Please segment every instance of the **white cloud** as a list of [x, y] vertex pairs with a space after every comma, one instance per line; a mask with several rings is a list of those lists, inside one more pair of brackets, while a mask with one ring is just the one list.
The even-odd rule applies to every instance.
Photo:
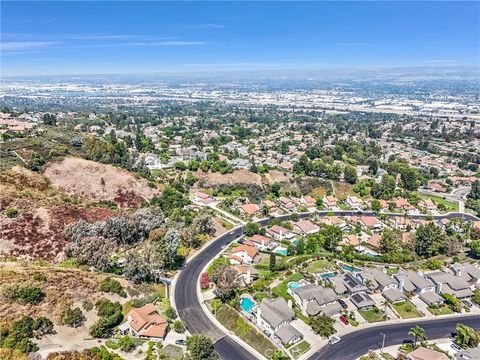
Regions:
[[1, 42], [0, 45], [0, 50], [3, 51], [26, 51], [34, 49], [42, 48], [50, 46], [55, 44], [55, 42], [43, 41], [14, 41], [10, 42]]
[[198, 28], [207, 28], [220, 29], [225, 27], [226, 26], [219, 24], [210, 23], [206, 24], [203, 24], [195, 26], [193, 27]]
[[421, 60], [418, 62], [425, 63], [450, 63], [457, 62], [457, 60], [453, 59], [432, 59], [428, 60]]

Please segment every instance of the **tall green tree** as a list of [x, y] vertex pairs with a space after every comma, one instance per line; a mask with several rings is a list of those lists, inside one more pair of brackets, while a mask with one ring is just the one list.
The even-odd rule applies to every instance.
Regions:
[[270, 253], [269, 266], [269, 270], [272, 271], [272, 272], [276, 270], [276, 256], [274, 252], [272, 252]]
[[480, 341], [480, 332], [471, 327], [467, 326], [463, 324], [457, 324], [456, 329], [456, 335], [454, 341], [459, 345], [464, 348], [474, 348], [478, 346]]
[[415, 251], [418, 256], [425, 257], [430, 257], [436, 255], [438, 255], [442, 246], [442, 243], [445, 237], [440, 227], [435, 224], [431, 222], [425, 225], [421, 225], [417, 230], [415, 235], [414, 244]]
[[187, 337], [187, 352], [185, 356], [185, 360], [214, 360], [218, 359], [218, 356], [215, 352], [213, 343], [211, 339], [204, 335], [194, 335]]

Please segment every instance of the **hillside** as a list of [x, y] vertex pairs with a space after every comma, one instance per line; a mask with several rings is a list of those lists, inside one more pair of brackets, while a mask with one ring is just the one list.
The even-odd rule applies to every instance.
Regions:
[[138, 207], [143, 201], [148, 200], [161, 192], [158, 189], [150, 187], [148, 181], [142, 178], [138, 177], [127, 171], [116, 167], [87, 160], [80, 158], [68, 157], [60, 161], [47, 164], [44, 174], [51, 183], [54, 188], [70, 196], [80, 199], [88, 199], [92, 201], [110, 201], [116, 203], [119, 207], [126, 208]]
[[65, 242], [63, 231], [65, 226], [80, 219], [92, 222], [104, 219], [114, 214], [112, 210], [105, 208], [85, 205], [70, 198], [61, 192], [52, 189], [47, 179], [41, 175], [20, 167], [15, 167], [0, 174], [0, 257], [19, 256], [30, 258], [52, 259], [63, 249]]

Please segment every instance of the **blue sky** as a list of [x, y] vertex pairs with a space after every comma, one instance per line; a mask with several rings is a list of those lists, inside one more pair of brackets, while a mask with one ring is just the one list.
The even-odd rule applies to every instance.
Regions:
[[478, 65], [480, 49], [480, 2], [303, 2], [124, 2], [120, 1], [92, 2], [37, 2], [1, 1], [1, 68], [3, 76], [69, 74], [120, 73], [220, 70], [345, 68], [453, 65]]

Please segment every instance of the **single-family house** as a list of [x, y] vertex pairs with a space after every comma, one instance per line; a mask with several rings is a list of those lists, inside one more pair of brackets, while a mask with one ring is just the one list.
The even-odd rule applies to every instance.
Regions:
[[253, 246], [254, 247], [260, 251], [268, 251], [272, 249], [276, 246], [276, 243], [274, 242], [269, 238], [265, 236], [258, 234], [256, 234], [251, 237], [245, 240], [245, 245]]
[[330, 196], [324, 196], [323, 199], [323, 205], [326, 209], [333, 210], [337, 210], [338, 208], [338, 199], [334, 196], [328, 195]]
[[419, 207], [423, 208], [430, 212], [434, 212], [438, 211], [438, 209], [434, 202], [430, 199], [426, 198], [428, 199], [423, 199], [419, 201], [418, 206], [419, 204]]
[[359, 292], [361, 293], [356, 293], [352, 295], [351, 295], [350, 299], [353, 304], [360, 310], [368, 310], [372, 309], [375, 305], [375, 303], [373, 299], [367, 294], [363, 292]]
[[168, 323], [159, 313], [156, 307], [152, 304], [147, 304], [139, 308], [134, 308], [129, 311], [126, 317], [126, 322], [120, 327], [122, 332], [125, 334], [129, 333], [133, 336], [140, 337], [146, 337], [156, 339], [164, 339], [167, 333], [168, 327]]
[[249, 203], [250, 204], [246, 204], [240, 205], [239, 209], [241, 214], [245, 216], [252, 216], [258, 213], [260, 209], [258, 205]]
[[466, 263], [462, 264], [456, 263], [451, 266], [450, 268], [454, 275], [463, 278], [468, 284], [472, 285], [476, 285], [480, 284], [480, 269], [476, 266], [470, 263]]
[[291, 199], [287, 197], [282, 196], [279, 198], [281, 206], [287, 211], [292, 212], [295, 210], [295, 204]]
[[195, 195], [194, 202], [196, 202], [202, 204], [207, 205], [215, 201], [215, 199], [211, 196], [205, 193], [201, 192], [196, 192]]
[[460, 299], [472, 297], [473, 293], [468, 282], [460, 276], [456, 276], [452, 273], [439, 271], [425, 275], [436, 285], [436, 292], [440, 294], [444, 293], [452, 295]]
[[230, 251], [230, 255], [228, 257], [230, 264], [234, 265], [251, 264], [253, 263], [254, 259], [258, 253], [258, 251], [255, 247], [244, 244], [234, 248]]
[[449, 356], [442, 352], [421, 346], [416, 349], [408, 354], [408, 356], [407, 356], [409, 360], [450, 360]]
[[269, 335], [279, 338], [283, 344], [292, 344], [302, 340], [303, 335], [289, 323], [294, 319], [295, 314], [291, 307], [287, 303], [284, 298], [279, 297], [275, 299], [270, 299], [264, 298], [257, 309], [257, 324]]
[[366, 284], [369, 289], [382, 291], [389, 289], [398, 289], [398, 283], [392, 278], [384, 272], [377, 268], [367, 268], [358, 273], [358, 277], [362, 280], [364, 284]]
[[267, 234], [274, 238], [275, 239], [280, 241], [293, 239], [292, 238], [296, 235], [290, 230], [285, 228], [279, 225], [274, 225], [269, 229], [267, 230]]
[[355, 196], [348, 196], [346, 200], [346, 205], [353, 209], [357, 210], [361, 210], [363, 205], [363, 201], [357, 197]]
[[[337, 300], [337, 295], [332, 288], [320, 286], [320, 285], [310, 284], [293, 289], [288, 290], [295, 300], [297, 306], [302, 312], [304, 314], [308, 316], [314, 316], [325, 310], [329, 313], [324, 314], [329, 316], [340, 313], [342, 309]], [[325, 308], [328, 305], [334, 305], [333, 307]]]
[[312, 197], [307, 195], [301, 197], [301, 204], [307, 208], [309, 210], [315, 210], [316, 208], [316, 200]]
[[299, 220], [293, 224], [294, 231], [295, 231], [300, 234], [305, 235], [309, 235], [317, 233], [320, 229], [320, 228], [309, 220]]

